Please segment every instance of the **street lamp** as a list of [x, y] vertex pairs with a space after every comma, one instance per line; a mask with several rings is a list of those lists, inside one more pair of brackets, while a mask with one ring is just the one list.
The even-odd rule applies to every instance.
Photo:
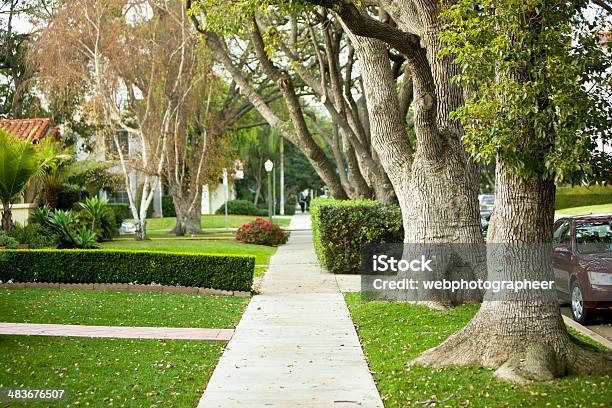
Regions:
[[265, 169], [268, 174], [268, 195], [269, 217], [271, 222], [272, 220], [272, 197], [271, 192], [272, 194], [271, 186], [272, 182], [271, 181], [271, 173], [273, 169], [274, 165], [272, 161], [268, 159], [264, 164]]

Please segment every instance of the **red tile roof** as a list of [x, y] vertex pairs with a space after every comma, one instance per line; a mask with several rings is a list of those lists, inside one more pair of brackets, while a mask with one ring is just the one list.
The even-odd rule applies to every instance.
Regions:
[[24, 140], [31, 136], [31, 142], [37, 142], [43, 138], [48, 136], [56, 138], [60, 136], [58, 127], [52, 127], [50, 118], [35, 118], [33, 119], [0, 119], [0, 128], [3, 129], [14, 136], [19, 139]]

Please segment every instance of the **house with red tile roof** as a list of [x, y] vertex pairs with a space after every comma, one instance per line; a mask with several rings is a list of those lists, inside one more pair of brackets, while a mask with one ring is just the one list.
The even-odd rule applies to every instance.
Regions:
[[[8, 132], [18, 139], [25, 140], [29, 138], [34, 144], [46, 137], [60, 138], [59, 128], [53, 127], [50, 118], [30, 118], [28, 119], [0, 119], [0, 128]], [[225, 194], [223, 184], [219, 183], [215, 186], [204, 185], [202, 196], [202, 214], [212, 214], [225, 202]], [[118, 150], [111, 136], [107, 136], [101, 149], [91, 152], [82, 152], [77, 148], [77, 160], [83, 160], [89, 159], [116, 162], [118, 157]], [[138, 153], [138, 143], [124, 131], [118, 130], [117, 136], [123, 155], [129, 157]], [[126, 188], [118, 185], [111, 195], [102, 190], [99, 195], [114, 203], [128, 203]], [[153, 203], [153, 216], [162, 216], [162, 186], [156, 191]], [[137, 170], [132, 170], [129, 175], [131, 184], [138, 185], [138, 174]], [[14, 205], [31, 211], [35, 204], [25, 203], [22, 198], [20, 203]], [[108, 170], [112, 173], [121, 174], [121, 169], [118, 164]], [[23, 217], [13, 214], [17, 221], [24, 223], [29, 213], [25, 213]], [[229, 199], [235, 199], [235, 190], [230, 183], [229, 194]]]
[[33, 118], [31, 119], [0, 119], [0, 128], [11, 134], [18, 139], [25, 140], [29, 138], [34, 144], [46, 137], [60, 138], [59, 128], [53, 127], [50, 118]]
[[[16, 138], [22, 140], [29, 140], [33, 143], [37, 143], [46, 137], [59, 138], [60, 134], [58, 127], [53, 127], [50, 118], [30, 118], [28, 119], [0, 119], [0, 129], [4, 130]], [[36, 207], [35, 203], [31, 202], [37, 188], [33, 184], [24, 195], [31, 198], [24, 199], [23, 195], [12, 207], [13, 220], [23, 225], [27, 223], [29, 216]]]

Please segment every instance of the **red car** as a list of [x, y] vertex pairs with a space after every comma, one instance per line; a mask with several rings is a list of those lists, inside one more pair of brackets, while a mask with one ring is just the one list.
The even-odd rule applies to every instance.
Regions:
[[557, 290], [569, 296], [573, 318], [580, 323], [585, 323], [597, 312], [612, 312], [612, 215], [593, 215], [589, 216], [565, 217], [556, 221], [553, 228], [553, 267]]

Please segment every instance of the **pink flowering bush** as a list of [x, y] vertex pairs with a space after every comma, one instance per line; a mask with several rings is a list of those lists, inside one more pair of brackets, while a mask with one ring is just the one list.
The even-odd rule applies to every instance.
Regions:
[[262, 245], [275, 246], [283, 244], [287, 242], [288, 236], [283, 229], [268, 220], [261, 218], [254, 219], [255, 220], [241, 226], [236, 233], [236, 239], [242, 242]]

